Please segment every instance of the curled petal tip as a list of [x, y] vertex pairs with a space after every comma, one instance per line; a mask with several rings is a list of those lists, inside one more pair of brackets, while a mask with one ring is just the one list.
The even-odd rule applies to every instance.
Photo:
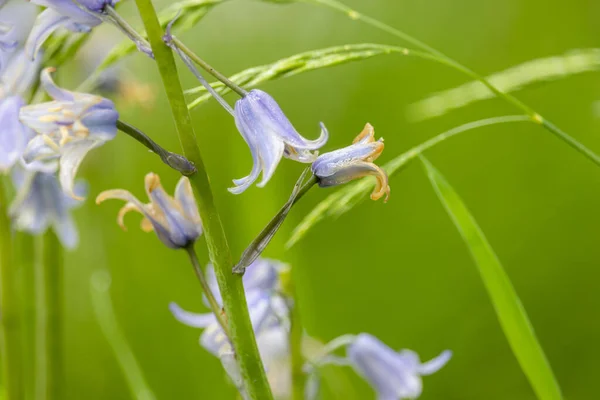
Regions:
[[160, 179], [158, 175], [154, 173], [148, 173], [145, 178], [145, 185], [148, 192], [151, 192], [155, 190], [159, 187], [161, 186], [161, 184]]

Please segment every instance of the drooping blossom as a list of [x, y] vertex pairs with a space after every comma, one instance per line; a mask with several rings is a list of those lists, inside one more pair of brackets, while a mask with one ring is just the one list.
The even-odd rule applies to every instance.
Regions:
[[5, 173], [15, 165], [21, 158], [29, 140], [33, 137], [33, 131], [19, 121], [19, 112], [24, 102], [19, 96], [12, 96], [6, 98], [0, 99], [0, 173]]
[[[289, 349], [288, 345], [290, 324], [289, 317], [289, 305], [287, 300], [281, 293], [279, 273], [287, 267], [277, 261], [260, 258], [254, 262], [243, 277], [249, 312], [262, 360], [264, 364], [269, 382], [276, 398], [287, 398], [290, 392], [291, 382], [291, 371], [289, 363]], [[235, 357], [234, 349], [213, 313], [196, 314], [184, 310], [175, 303], [170, 303], [170, 309], [177, 320], [189, 326], [204, 329], [200, 339], [200, 344], [208, 351], [220, 359], [224, 368], [235, 385], [243, 396], [245, 395], [240, 373]], [[210, 264], [206, 270], [207, 281], [218, 303], [222, 302], [213, 268]]]
[[50, 73], [55, 71], [51, 68], [45, 68], [41, 74], [41, 83], [48, 94], [52, 97], [53, 101], [23, 106], [20, 111], [20, 121], [33, 130], [37, 134], [29, 143], [24, 154], [24, 160], [28, 162], [58, 159], [60, 164], [59, 179], [64, 191], [68, 194], [74, 196], [73, 190], [74, 180], [80, 164], [91, 149], [98, 147], [115, 137], [117, 132], [116, 123], [118, 119], [118, 114], [112, 101], [95, 95], [73, 92], [60, 88], [53, 82]]
[[[78, 243], [78, 233], [70, 211], [81, 203], [63, 192], [54, 173], [49, 173], [28, 169], [17, 165], [13, 170], [12, 176], [14, 185], [17, 190], [15, 198], [9, 208], [9, 213], [15, 228], [35, 235], [44, 233], [49, 228], [53, 229], [63, 246], [72, 250]], [[85, 193], [85, 185], [78, 184], [74, 190], [82, 197]]]
[[262, 171], [262, 181], [256, 186], [264, 187], [271, 178], [282, 157], [284, 157], [304, 163], [312, 163], [318, 156], [314, 151], [325, 145], [328, 139], [328, 133], [325, 127], [321, 122], [321, 136], [315, 140], [307, 140], [298, 133], [274, 99], [264, 91], [254, 89], [235, 103], [234, 116], [236, 125], [249, 147], [253, 158], [253, 168], [248, 176], [233, 181], [236, 187], [228, 189], [233, 193], [238, 194], [243, 192], [257, 179]]
[[389, 197], [390, 189], [387, 175], [383, 169], [372, 162], [379, 157], [383, 151], [384, 147], [383, 139], [375, 140], [373, 127], [367, 123], [361, 133], [354, 139], [353, 144], [347, 147], [320, 155], [313, 164], [311, 168], [313, 173], [318, 179], [319, 186], [324, 187], [334, 186], [343, 184], [355, 179], [370, 175], [375, 176], [377, 184], [371, 196], [372, 200], [377, 200], [385, 195], [385, 202]]
[[[242, 95], [242, 99], [237, 100], [233, 110], [229, 105], [208, 83], [200, 73], [188, 55], [178, 47], [171, 33], [171, 28], [174, 21], [171, 21], [163, 38], [166, 44], [173, 48], [188, 68], [213, 97], [218, 101], [221, 106], [233, 116], [238, 130], [250, 148], [253, 164], [250, 174], [244, 178], [232, 180], [236, 187], [227, 189], [232, 193], [237, 194], [242, 193], [254, 183], [262, 173], [262, 178], [257, 187], [264, 187], [272, 177], [283, 156], [302, 163], [312, 163], [318, 156], [317, 150], [326, 144], [328, 137], [328, 132], [324, 124], [320, 123], [321, 133], [318, 139], [309, 140], [300, 135], [283, 112], [277, 102], [267, 93], [258, 89], [254, 89], [248, 92], [241, 88], [237, 87], [238, 93]], [[232, 82], [225, 80], [227, 86], [236, 85]]]
[[150, 203], [144, 204], [128, 191], [121, 189], [108, 190], [99, 194], [96, 200], [97, 205], [108, 199], [118, 199], [127, 202], [118, 213], [118, 224], [125, 230], [124, 217], [128, 212], [133, 211], [141, 213], [144, 217], [141, 224], [142, 230], [149, 232], [154, 230], [161, 241], [170, 248], [184, 248], [192, 244], [202, 233], [202, 226], [196, 203], [188, 177], [182, 177], [176, 186], [174, 198], [167, 194], [160, 182], [159, 176], [153, 173], [148, 173], [145, 178], [145, 187]]
[[354, 341], [347, 348], [348, 359], [351, 365], [376, 391], [378, 400], [416, 399], [422, 394], [422, 381], [421, 376], [430, 375], [441, 369], [450, 359], [453, 354], [449, 351], [445, 351], [435, 358], [425, 363], [421, 363], [418, 355], [410, 350], [395, 351], [370, 334], [363, 333], [358, 335]]

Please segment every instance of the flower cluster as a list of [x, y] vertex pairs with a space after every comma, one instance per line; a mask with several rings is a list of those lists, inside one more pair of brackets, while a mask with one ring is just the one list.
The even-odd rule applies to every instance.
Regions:
[[[79, 11], [72, 10], [72, 18], [77, 18], [78, 12], [83, 12], [71, 1], [59, 2], [39, 2], [49, 7], [39, 15], [31, 31], [25, 28], [27, 17], [35, 14], [36, 7], [28, 3], [10, 4], [0, 10], [2, 33], [0, 51], [0, 173], [11, 173], [17, 194], [9, 211], [16, 228], [36, 234], [40, 233], [53, 226], [64, 246], [72, 248], [77, 244], [77, 233], [68, 211], [74, 206], [84, 193], [75, 183], [76, 173], [86, 154], [92, 149], [115, 137], [118, 114], [113, 103], [109, 100], [95, 95], [71, 92], [56, 85], [51, 76], [54, 68], [45, 68], [40, 72], [40, 57], [30, 57], [38, 54], [39, 46], [35, 45], [33, 50], [28, 50], [29, 43], [37, 40], [41, 23], [56, 14], [50, 6], [59, 5], [69, 8], [69, 3]], [[25, 99], [31, 93], [38, 78], [42, 89], [51, 97], [51, 101], [28, 104]], [[2, 20], [17, 21], [23, 25], [15, 26]]]
[[[320, 368], [328, 364], [341, 365], [349, 365], [371, 385], [377, 393], [379, 399], [389, 400], [410, 399], [418, 398], [422, 391], [421, 376], [432, 374], [442, 368], [450, 360], [451, 352], [445, 351], [435, 358], [425, 363], [421, 363], [417, 354], [409, 350], [394, 351], [370, 334], [363, 333], [358, 335], [345, 335], [331, 342], [341, 344], [322, 346], [321, 351], [305, 351], [307, 360], [304, 370], [309, 376], [308, 382], [314, 382], [314, 378], [318, 376]], [[289, 399], [291, 394], [291, 364], [289, 344], [291, 300], [282, 294], [280, 274], [289, 268], [278, 261], [259, 258], [252, 264], [243, 278], [251, 320], [259, 349], [271, 387], [277, 399]], [[172, 302], [169, 308], [177, 320], [191, 327], [204, 329], [199, 343], [209, 352], [220, 359], [231, 380], [242, 393], [244, 392], [240, 374], [234, 359], [235, 354], [232, 346], [213, 313], [198, 314], [189, 312]], [[219, 303], [221, 299], [213, 268], [209, 264], [207, 271], [209, 284]], [[346, 347], [346, 358], [335, 357], [334, 352], [340, 347]], [[307, 384], [306, 392], [308, 398], [315, 398], [317, 392]]]
[[[272, 389], [279, 398], [287, 398], [290, 392], [291, 378], [291, 371], [289, 363], [290, 300], [281, 293], [280, 273], [287, 269], [286, 265], [274, 260], [264, 259], [258, 259], [251, 266], [243, 278], [250, 316], [260, 352]], [[244, 392], [240, 374], [235, 361], [235, 354], [231, 343], [213, 313], [199, 314], [192, 313], [184, 310], [175, 303], [171, 303], [170, 308], [176, 319], [189, 326], [204, 329], [200, 339], [200, 344], [209, 352], [220, 359], [231, 380], [242, 393]], [[223, 304], [212, 264], [206, 270], [208, 283], [219, 304]]]
[[[16, 193], [9, 210], [13, 227], [38, 235], [52, 227], [66, 248], [75, 248], [79, 236], [69, 211], [81, 203], [86, 193], [86, 186], [76, 182], [77, 171], [88, 152], [115, 138], [118, 126], [123, 132], [132, 127], [119, 120], [119, 114], [112, 100], [93, 94], [70, 91], [58, 86], [53, 79], [54, 67], [42, 67], [44, 43], [58, 28], [85, 34], [104, 21], [112, 21], [137, 45], [139, 50], [153, 57], [148, 43], [116, 13], [113, 7], [118, 0], [31, 0], [31, 4], [11, 5], [9, 18], [0, 11], [0, 173], [11, 175]], [[283, 157], [310, 166], [312, 187], [316, 182], [321, 187], [337, 186], [365, 176], [374, 177], [376, 182], [371, 198], [388, 200], [390, 189], [386, 172], [374, 163], [384, 150], [383, 139], [376, 140], [373, 127], [368, 123], [350, 146], [319, 155], [319, 151], [327, 144], [329, 133], [322, 122], [319, 137], [310, 141], [297, 131], [273, 97], [260, 89], [244, 90], [189, 54], [171, 33], [172, 22], [163, 37], [205, 87], [233, 117], [235, 125], [249, 149], [253, 164], [248, 176], [234, 180], [230, 193], [241, 194], [262, 177], [257, 186], [262, 188], [270, 181]], [[117, 199], [126, 202], [117, 215], [117, 223], [125, 230], [124, 218], [131, 210], [142, 214], [141, 230], [154, 232], [164, 245], [173, 249], [186, 249], [205, 292], [205, 302], [213, 312], [201, 314], [191, 313], [171, 302], [170, 309], [176, 319], [189, 326], [203, 329], [200, 339], [201, 346], [218, 358], [241, 395], [246, 398], [246, 388], [237, 358], [235, 336], [230, 336], [225, 304], [213, 267], [209, 265], [203, 272], [198, 263], [193, 244], [203, 233], [201, 218], [189, 178], [181, 177], [171, 197], [163, 188], [157, 174], [150, 173], [145, 176], [145, 187], [149, 202], [145, 203], [125, 189], [106, 190], [97, 196], [96, 203]], [[370, 334], [363, 333], [358, 335], [345, 335], [320, 348], [317, 352], [306, 352], [304, 370], [307, 376], [307, 399], [315, 399], [315, 385], [322, 366], [329, 364], [350, 366], [372, 386], [381, 400], [416, 399], [422, 392], [421, 376], [435, 373], [451, 358], [450, 351], [422, 364], [416, 353], [406, 350], [395, 352]], [[254, 251], [250, 260], [249, 270], [242, 278], [251, 322], [271, 388], [278, 399], [289, 399], [292, 389], [291, 343], [291, 314], [294, 310], [293, 300], [284, 293], [281, 276], [290, 268], [279, 261], [257, 258], [261, 251]], [[194, 65], [193, 60], [210, 71], [241, 96], [232, 107], [206, 82]], [[282, 216], [264, 236], [263, 249], [274, 234], [299, 193], [298, 182]], [[138, 140], [147, 145], [152, 140], [143, 133], [136, 132]], [[196, 170], [193, 164], [185, 160], [190, 166], [182, 173], [191, 175]], [[20, 13], [29, 13], [31, 24], [24, 24]], [[46, 7], [38, 16], [35, 4]], [[334, 354], [344, 348], [344, 358]], [[11, 25], [13, 20], [21, 22], [18, 27]], [[160, 158], [173, 155], [164, 151]]]

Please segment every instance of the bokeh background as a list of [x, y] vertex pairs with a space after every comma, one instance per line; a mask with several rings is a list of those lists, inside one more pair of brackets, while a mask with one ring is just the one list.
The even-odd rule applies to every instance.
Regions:
[[[446, 348], [454, 350], [454, 358], [441, 372], [426, 378], [422, 399], [501, 400], [531, 400], [535, 397], [506, 342], [472, 259], [430, 186], [417, 161], [391, 180], [392, 196], [389, 203], [367, 201], [337, 220], [326, 220], [289, 251], [284, 248], [292, 228], [331, 190], [315, 189], [297, 205], [264, 255], [291, 263], [299, 297], [299, 306], [307, 333], [324, 342], [345, 333], [371, 332], [394, 348], [411, 348], [427, 360]], [[426, 153], [465, 200], [503, 263], [526, 309], [568, 400], [599, 398], [598, 371], [600, 324], [600, 169], [541, 128], [527, 124], [509, 124], [475, 130], [450, 140]], [[68, 399], [132, 399], [115, 358], [93, 315], [89, 283], [93, 272], [107, 268], [112, 276], [111, 294], [117, 318], [157, 399], [234, 399], [235, 391], [227, 385], [219, 362], [198, 345], [200, 331], [179, 324], [166, 307], [173, 300], [190, 310], [203, 311], [200, 289], [184, 253], [166, 249], [154, 236], [137, 230], [138, 217], [129, 216], [129, 232], [122, 232], [115, 223], [118, 202], [96, 206], [92, 200], [102, 189], [125, 188], [143, 198], [143, 176], [150, 171], [158, 172], [170, 192], [179, 177], [134, 141], [121, 134], [87, 158], [80, 175], [90, 184], [90, 198], [75, 214], [82, 239], [78, 249], [66, 255], [67, 343]], [[382, 163], [444, 130], [479, 118], [516, 113], [511, 106], [500, 100], [488, 100], [419, 124], [406, 118], [406, 106], [436, 91], [462, 84], [468, 79], [451, 69], [419, 59], [391, 55], [313, 72], [263, 85], [277, 100], [305, 137], [317, 137], [319, 121], [325, 121], [332, 135], [327, 150], [347, 145], [368, 121], [387, 142]], [[561, 54], [571, 49], [600, 47], [599, 3], [589, 0], [516, 0], [494, 1], [460, 0], [346, 0], [347, 5], [408, 32], [443, 51], [484, 75], [536, 58]], [[275, 5], [254, 1], [233, 0], [217, 7], [181, 39], [226, 75], [303, 51], [341, 44], [365, 42], [403, 44], [399, 40], [326, 9], [304, 4]], [[226, 192], [232, 180], [248, 174], [252, 159], [230, 116], [212, 100], [191, 114], [233, 253], [238, 255], [288, 197], [302, 166], [285, 159], [266, 189], [253, 187], [239, 197]], [[594, 104], [600, 99], [600, 80], [595, 72], [524, 89], [517, 96], [594, 150], [600, 151], [600, 117]], [[132, 99], [117, 100], [122, 119], [142, 129], [166, 147], [179, 152], [174, 126], [154, 63], [137, 54], [123, 64], [133, 78], [150, 86], [156, 98], [145, 106]], [[346, 368], [326, 386], [326, 399], [372, 399], [375, 394]], [[69, 76], [74, 88], [89, 72], [72, 66]], [[131, 3], [120, 9], [129, 20], [138, 21]], [[190, 73], [180, 70], [186, 88], [197, 85]], [[96, 32], [111, 38], [116, 34], [110, 26]], [[202, 262], [209, 260], [204, 247], [198, 246]]]

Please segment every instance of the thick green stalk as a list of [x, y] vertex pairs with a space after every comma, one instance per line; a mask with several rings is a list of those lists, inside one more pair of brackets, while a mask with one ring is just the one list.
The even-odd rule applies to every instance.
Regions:
[[306, 375], [303, 369], [305, 361], [302, 351], [303, 328], [301, 322], [297, 300], [294, 296], [294, 304], [291, 313], [291, 329], [289, 342], [290, 344], [292, 384], [292, 400], [304, 400], [305, 398]]
[[35, 239], [32, 235], [22, 232], [16, 232], [14, 247], [18, 258], [16, 258], [19, 266], [19, 275], [22, 304], [22, 321], [23, 331], [22, 335], [23, 361], [24, 393], [26, 399], [34, 399], [35, 377], [35, 318], [36, 314], [35, 309], [35, 275], [34, 271], [35, 261]]
[[595, 163], [600, 166], [600, 157], [592, 151], [525, 104], [512, 95], [501, 91], [493, 85], [485, 78], [436, 49], [401, 31], [367, 15], [364, 15], [340, 2], [336, 0], [299, 0], [308, 3], [323, 5], [346, 15], [351, 19], [363, 22], [380, 30], [386, 32], [418, 47], [430, 53], [431, 59], [442, 63], [463, 73], [480, 82], [496, 95], [526, 113], [534, 123], [541, 125], [560, 139]]
[[37, 310], [36, 329], [36, 398], [47, 400], [64, 400], [64, 386], [65, 382], [63, 356], [64, 345], [63, 324], [64, 300], [62, 247], [58, 239], [53, 231], [48, 231], [40, 239], [38, 248], [41, 255], [36, 263], [36, 306]]
[[189, 177], [198, 199], [199, 212], [203, 222], [204, 232], [211, 261], [214, 266], [231, 335], [230, 339], [235, 350], [248, 397], [255, 400], [270, 400], [272, 396], [255, 339], [250, 319], [241, 276], [232, 275], [231, 271], [233, 266], [232, 257], [219, 214], [215, 205], [208, 176], [205, 170], [185, 100], [172, 52], [162, 41], [162, 30], [151, 0], [135, 0], [144, 23], [169, 101], [174, 118], [178, 135], [186, 158], [196, 166], [197, 172]]
[[0, 347], [3, 371], [3, 381], [6, 400], [20, 400], [24, 397], [23, 386], [22, 351], [21, 338], [22, 340], [19, 297], [16, 281], [16, 270], [17, 266], [13, 259], [13, 243], [11, 233], [10, 221], [6, 212], [8, 205], [1, 177], [0, 179], [0, 308], [2, 312], [0, 313], [1, 323]]

